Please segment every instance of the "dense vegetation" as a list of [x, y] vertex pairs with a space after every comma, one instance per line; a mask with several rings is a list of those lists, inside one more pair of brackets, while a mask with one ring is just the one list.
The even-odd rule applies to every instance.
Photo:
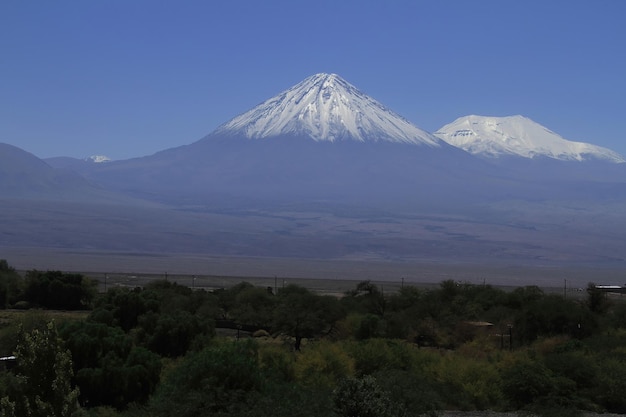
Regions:
[[[199, 416], [418, 416], [444, 409], [485, 410], [528, 410], [544, 415], [574, 415], [581, 410], [626, 412], [626, 304], [618, 297], [609, 297], [590, 284], [586, 293], [576, 299], [542, 292], [538, 287], [523, 287], [508, 292], [486, 285], [474, 285], [445, 281], [432, 290], [406, 286], [396, 293], [386, 295], [370, 282], [361, 282], [342, 297], [322, 296], [294, 284], [276, 292], [244, 283], [214, 292], [195, 290], [165, 280], [152, 282], [143, 288], [113, 288], [96, 295], [93, 282], [81, 275], [31, 271], [22, 278], [4, 261], [0, 261], [0, 300], [4, 308], [32, 309], [4, 320], [0, 329], [0, 357], [15, 353], [18, 363], [12, 371], [0, 373], [0, 416]], [[46, 309], [88, 310], [82, 317], [50, 320]]]

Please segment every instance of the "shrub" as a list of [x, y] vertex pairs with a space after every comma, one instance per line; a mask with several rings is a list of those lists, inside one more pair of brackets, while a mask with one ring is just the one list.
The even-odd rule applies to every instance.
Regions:
[[333, 400], [336, 412], [339, 416], [346, 417], [397, 417], [404, 414], [392, 402], [388, 392], [384, 391], [378, 384], [375, 378], [369, 375], [361, 378], [348, 378], [342, 381], [339, 385], [333, 392]]
[[308, 386], [321, 387], [333, 387], [341, 380], [354, 374], [354, 362], [350, 356], [343, 350], [339, 344], [323, 341], [308, 345], [305, 352], [296, 355], [296, 360], [294, 364], [295, 375], [297, 380]]
[[212, 415], [218, 413], [230, 413], [246, 407], [248, 397], [261, 389], [261, 377], [257, 360], [257, 350], [256, 345], [250, 342], [232, 342], [209, 347], [195, 354], [187, 355], [167, 376], [153, 397], [151, 404], [151, 408], [153, 416], [168, 416], [175, 415], [183, 417], [191, 417], [201, 415]]

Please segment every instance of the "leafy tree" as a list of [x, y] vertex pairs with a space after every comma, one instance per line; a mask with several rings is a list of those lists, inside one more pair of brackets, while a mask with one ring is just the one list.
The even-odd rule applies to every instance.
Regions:
[[36, 329], [28, 333], [21, 331], [19, 335], [16, 355], [18, 363], [15, 371], [16, 375], [16, 382], [8, 396], [4, 397], [0, 403], [0, 410], [4, 416], [63, 417], [77, 416], [80, 411], [78, 400], [79, 390], [72, 387], [72, 378], [73, 374], [71, 354], [68, 350], [64, 350], [62, 341], [59, 337], [54, 323], [50, 322], [44, 330]]
[[541, 336], [567, 335], [578, 338], [589, 336], [597, 327], [595, 319], [589, 309], [572, 300], [566, 299], [557, 295], [552, 294], [543, 296], [527, 304], [518, 312], [514, 322], [514, 336], [526, 342], [531, 342]]
[[65, 339], [74, 359], [75, 379], [81, 391], [80, 400], [82, 404], [90, 407], [104, 405], [112, 406], [119, 409], [126, 408], [129, 403], [136, 402], [140, 403], [145, 402], [155, 389], [160, 377], [161, 366], [160, 357], [144, 348], [133, 346], [131, 338], [119, 328], [111, 327], [101, 323], [87, 321], [67, 323], [61, 327], [60, 334]]
[[380, 337], [384, 336], [384, 322], [379, 316], [372, 314], [367, 314], [362, 317], [358, 328], [355, 335], [356, 339], [362, 340], [372, 338]]
[[248, 397], [252, 394], [260, 391], [262, 386], [261, 376], [258, 365], [256, 346], [252, 343], [234, 342], [207, 348], [201, 351], [187, 356], [175, 369], [170, 371], [150, 403], [151, 416], [168, 416], [175, 415], [183, 417], [191, 417], [201, 415], [214, 415], [220, 413], [234, 413], [239, 410], [246, 407]]
[[232, 317], [237, 323], [265, 328], [269, 328], [271, 324], [276, 297], [268, 292], [267, 289], [255, 287], [246, 287], [236, 294], [233, 307], [231, 310]]
[[110, 316], [102, 311], [109, 311], [113, 319], [111, 324], [120, 327], [127, 332], [136, 327], [140, 316], [150, 311], [159, 311], [159, 301], [153, 292], [146, 292], [138, 287], [133, 289], [123, 288], [114, 288], [109, 290], [104, 296], [99, 299], [95, 309], [91, 316], [94, 321], [97, 317], [110, 322]]
[[294, 349], [300, 351], [302, 339], [316, 336], [324, 333], [329, 334], [335, 323], [343, 317], [343, 311], [337, 300], [333, 297], [316, 295], [305, 288], [295, 285], [290, 285], [278, 292], [277, 306], [274, 312], [273, 330], [283, 332], [295, 338]]
[[37, 306], [52, 309], [76, 310], [89, 308], [96, 294], [95, 282], [80, 274], [68, 274], [58, 271], [53, 271], [41, 272], [36, 270], [27, 272], [24, 294], [25, 300]]
[[374, 314], [380, 316], [384, 315], [386, 307], [386, 300], [381, 290], [374, 284], [367, 280], [358, 283], [354, 290], [348, 291], [342, 303], [349, 305], [351, 310], [367, 314], [365, 313]]
[[202, 322], [199, 318], [186, 311], [179, 311], [169, 313], [148, 313], [140, 317], [139, 322], [139, 334], [138, 338], [144, 343], [146, 347], [162, 356], [169, 357], [176, 357], [184, 355], [191, 347], [195, 339], [200, 336], [204, 336], [209, 337], [212, 333], [214, 327], [213, 323]]
[[592, 312], [601, 314], [606, 312], [610, 304], [605, 292], [597, 288], [596, 284], [590, 282], [587, 286], [587, 292], [588, 296], [587, 301], [589, 308]]
[[7, 308], [16, 302], [22, 290], [22, 280], [18, 273], [13, 268], [9, 266], [6, 260], [0, 258], [0, 308]]
[[232, 287], [227, 289], [222, 289], [215, 291], [218, 299], [218, 305], [221, 311], [221, 319], [233, 319], [232, 310], [236, 308], [237, 302], [237, 295], [242, 292], [248, 289], [254, 288], [253, 284], [246, 282], [242, 282]]
[[509, 306], [515, 309], [521, 309], [525, 306], [531, 303], [535, 302], [539, 300], [545, 296], [544, 292], [537, 286], [527, 286], [523, 287], [519, 287], [514, 290], [510, 293], [506, 302], [507, 306]]

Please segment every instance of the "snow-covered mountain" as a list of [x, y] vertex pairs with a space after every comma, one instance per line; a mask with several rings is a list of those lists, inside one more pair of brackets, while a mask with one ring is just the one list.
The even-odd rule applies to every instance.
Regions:
[[372, 98], [366, 95], [337, 75], [321, 73], [307, 78], [301, 82], [229, 121], [218, 128], [212, 135], [229, 135], [242, 136], [252, 139], [261, 139], [280, 136], [304, 136], [319, 141], [336, 141], [345, 140], [368, 141], [382, 141], [439, 146], [440, 142], [437, 138], [410, 123]]
[[420, 129], [334, 74], [316, 74], [222, 125], [196, 142], [162, 151], [142, 158], [81, 166], [81, 173], [94, 182], [108, 188], [156, 199], [160, 202], [207, 202], [228, 198], [270, 201], [357, 201], [382, 202], [411, 199], [418, 200], [431, 188], [443, 189], [442, 183], [449, 184], [453, 191], [438, 193], [446, 200], [468, 190], [463, 183], [475, 175], [490, 175], [493, 169], [490, 165]]
[[95, 163], [104, 163], [109, 162], [112, 160], [110, 158], [104, 155], [93, 155], [85, 159], [85, 161]]
[[451, 144], [476, 155], [488, 157], [519, 156], [526, 158], [546, 157], [559, 160], [570, 161], [601, 160], [616, 163], [626, 162], [623, 156], [609, 149], [587, 143], [570, 141], [553, 132], [528, 118], [519, 115], [506, 117], [489, 117], [472, 115], [459, 118], [435, 132], [435, 136]]

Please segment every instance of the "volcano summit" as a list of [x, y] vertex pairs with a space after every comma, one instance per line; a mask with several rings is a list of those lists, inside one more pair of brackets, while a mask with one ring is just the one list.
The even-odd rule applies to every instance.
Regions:
[[382, 141], [439, 146], [441, 141], [385, 107], [377, 101], [366, 95], [337, 75], [320, 73], [312, 76], [229, 121], [215, 130], [214, 135], [239, 135], [254, 139], [263, 139], [280, 136], [303, 136], [319, 141], [355, 140], [360, 141]]

